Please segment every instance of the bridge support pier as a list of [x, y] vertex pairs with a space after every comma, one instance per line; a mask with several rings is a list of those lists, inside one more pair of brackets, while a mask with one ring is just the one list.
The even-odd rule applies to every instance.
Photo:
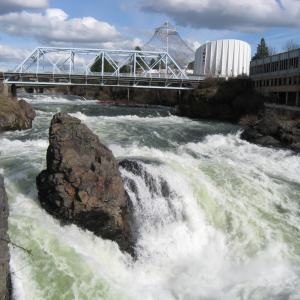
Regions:
[[9, 95], [9, 88], [8, 84], [4, 83], [2, 83], [2, 94], [6, 97], [10, 96]]
[[6, 97], [12, 97], [10, 98], [14, 100], [17, 99], [17, 88], [15, 84], [10, 85], [6, 83], [2, 83], [2, 94]]

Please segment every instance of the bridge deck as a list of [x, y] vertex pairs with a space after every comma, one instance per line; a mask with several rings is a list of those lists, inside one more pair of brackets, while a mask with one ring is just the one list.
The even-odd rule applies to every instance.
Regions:
[[16, 73], [12, 71], [3, 72], [4, 81], [9, 84], [14, 84], [19, 87], [34, 86], [44, 86], [67, 85], [76, 85], [99, 86], [115, 86], [124, 87], [145, 88], [168, 89], [173, 89], [182, 90], [191, 89], [205, 78], [204, 76], [189, 76], [186, 78], [167, 78], [160, 74], [148, 74], [147, 76], [139, 74], [120, 73], [118, 77], [112, 73], [96, 73], [87, 75], [82, 72], [71, 74], [66, 73], [54, 74], [49, 72], [45, 73], [40, 72], [38, 73], [29, 72], [23, 73]]

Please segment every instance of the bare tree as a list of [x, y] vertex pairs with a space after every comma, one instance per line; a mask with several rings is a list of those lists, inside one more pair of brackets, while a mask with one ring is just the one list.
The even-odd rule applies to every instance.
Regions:
[[219, 60], [215, 63], [216, 64], [212, 63], [208, 66], [208, 64], [205, 69], [205, 74], [211, 77], [217, 77], [221, 76], [221, 67], [220, 60]]
[[299, 43], [292, 39], [288, 41], [282, 46], [282, 50], [289, 51], [294, 50], [300, 48], [300, 47]]
[[274, 46], [270, 45], [269, 47], [268, 45], [269, 56], [271, 56], [277, 54], [278, 54], [278, 48], [277, 50], [276, 46]]

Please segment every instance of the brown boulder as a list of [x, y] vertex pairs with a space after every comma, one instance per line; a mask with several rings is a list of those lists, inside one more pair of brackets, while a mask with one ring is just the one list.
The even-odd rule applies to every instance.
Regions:
[[98, 137], [90, 131], [86, 125], [82, 124], [80, 120], [65, 113], [59, 113], [53, 116], [49, 131], [50, 144], [47, 151], [47, 169], [42, 171], [37, 178], [37, 187], [39, 191], [39, 199], [43, 207], [51, 214], [61, 220], [74, 223], [93, 232], [97, 235], [117, 242], [121, 250], [132, 251], [133, 240], [130, 225], [130, 200], [125, 191], [118, 167], [118, 163], [109, 149], [99, 141]]
[[28, 129], [32, 128], [32, 122], [36, 115], [34, 108], [24, 100], [21, 100], [17, 102], [10, 99], [2, 97], [0, 103], [0, 131], [17, 130]]

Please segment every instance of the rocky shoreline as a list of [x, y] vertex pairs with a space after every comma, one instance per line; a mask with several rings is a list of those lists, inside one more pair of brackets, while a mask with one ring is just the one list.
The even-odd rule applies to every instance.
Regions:
[[1, 255], [0, 260], [0, 300], [7, 300], [11, 298], [11, 285], [10, 270], [9, 266], [10, 256], [8, 244], [10, 240], [7, 232], [8, 230], [8, 221], [9, 211], [8, 200], [6, 192], [4, 185], [4, 179], [2, 175], [0, 175], [0, 251]]

